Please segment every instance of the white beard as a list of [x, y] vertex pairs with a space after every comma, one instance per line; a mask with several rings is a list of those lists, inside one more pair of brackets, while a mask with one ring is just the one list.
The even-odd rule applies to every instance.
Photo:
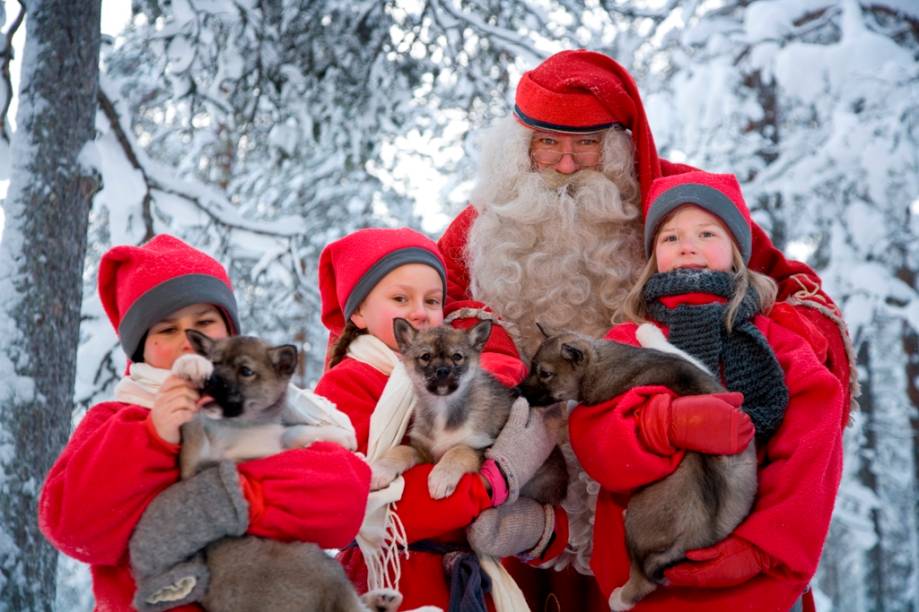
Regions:
[[631, 172], [631, 155], [625, 164], [630, 170], [627, 177], [618, 181], [622, 188], [609, 178], [609, 164], [604, 165], [604, 173], [584, 169], [569, 177], [551, 172], [523, 171], [513, 179], [513, 188], [480, 186], [479, 193], [495, 196], [494, 201], [474, 202], [479, 214], [469, 232], [466, 257], [470, 272], [472, 296], [490, 306], [499, 316], [512, 323], [525, 358], [532, 356], [543, 337], [535, 323], [539, 323], [550, 333], [569, 329], [599, 338], [608, 330], [644, 263], [641, 244], [641, 223], [636, 184]]

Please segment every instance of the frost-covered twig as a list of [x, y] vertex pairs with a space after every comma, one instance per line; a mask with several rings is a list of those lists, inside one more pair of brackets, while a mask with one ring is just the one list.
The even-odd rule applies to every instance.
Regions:
[[0, 73], [6, 92], [3, 102], [2, 110], [0, 110], [0, 138], [8, 143], [10, 142], [10, 137], [6, 130], [8, 114], [13, 95], [10, 71], [10, 64], [13, 59], [13, 50], [12, 41], [13, 37], [25, 18], [26, 9], [20, 0], [20, 9], [17, 16], [4, 35], [3, 46], [0, 50], [0, 61], [2, 61], [2, 67], [0, 67]]
[[302, 224], [289, 219], [271, 223], [252, 222], [242, 218], [226, 198], [205, 189], [199, 188], [176, 179], [170, 179], [156, 168], [156, 163], [145, 156], [123, 124], [115, 105], [105, 91], [105, 83], [100, 83], [99, 97], [100, 107], [108, 120], [126, 157], [131, 164], [142, 176], [145, 188], [142, 213], [145, 225], [145, 238], [152, 237], [154, 231], [152, 213], [153, 192], [157, 191], [178, 197], [190, 203], [210, 218], [215, 224], [228, 229], [238, 230], [269, 237], [286, 238], [302, 233]]
[[483, 33], [484, 37], [491, 38], [492, 42], [502, 42], [509, 46], [511, 52], [522, 52], [527, 55], [530, 62], [538, 62], [545, 58], [546, 54], [532, 46], [525, 38], [510, 30], [490, 25], [475, 14], [462, 12], [453, 7], [450, 1], [430, 0], [431, 6], [438, 6], [458, 20], [464, 21], [474, 28]]

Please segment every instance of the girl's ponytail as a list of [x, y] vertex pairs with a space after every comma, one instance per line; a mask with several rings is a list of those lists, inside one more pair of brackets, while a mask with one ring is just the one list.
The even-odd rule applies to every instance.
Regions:
[[347, 351], [351, 343], [359, 336], [368, 332], [359, 328], [350, 320], [346, 324], [342, 333], [334, 344], [328, 366], [330, 368], [336, 365], [347, 355]]

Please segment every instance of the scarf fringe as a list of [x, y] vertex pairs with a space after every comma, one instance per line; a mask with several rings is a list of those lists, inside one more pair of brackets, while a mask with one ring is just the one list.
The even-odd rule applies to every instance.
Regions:
[[371, 554], [364, 553], [364, 558], [368, 574], [368, 591], [383, 589], [390, 589], [398, 591], [401, 579], [401, 562], [400, 555], [404, 554], [407, 560], [410, 556], [406, 532], [396, 508], [397, 502], [392, 502], [389, 507], [385, 519], [383, 540], [379, 548]]

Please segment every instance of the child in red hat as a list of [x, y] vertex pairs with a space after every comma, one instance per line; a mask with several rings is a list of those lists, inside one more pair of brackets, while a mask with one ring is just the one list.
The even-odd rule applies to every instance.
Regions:
[[195, 602], [203, 593], [207, 579], [204, 566], [182, 567], [190, 581], [188, 593], [158, 604], [147, 604], [129, 564], [129, 540], [150, 502], [161, 495], [170, 497], [177, 513], [159, 551], [168, 566], [184, 561], [205, 545], [224, 536], [250, 534], [274, 539], [311, 541], [326, 547], [340, 547], [352, 539], [360, 523], [369, 483], [369, 469], [359, 457], [332, 443], [321, 443], [233, 466], [229, 462], [203, 471], [192, 478], [178, 483], [179, 427], [197, 412], [198, 391], [183, 379], [171, 375], [170, 368], [177, 357], [191, 350], [184, 331], [193, 328], [217, 339], [239, 332], [238, 310], [226, 269], [210, 256], [169, 235], [159, 235], [141, 246], [115, 246], [103, 256], [99, 270], [100, 298], [129, 361], [128, 372], [115, 389], [115, 400], [99, 403], [88, 410], [46, 478], [39, 501], [39, 524], [45, 536], [61, 551], [91, 566], [96, 607], [107, 610], [201, 609]]
[[[414, 396], [411, 384], [398, 356], [391, 323], [396, 316], [407, 319], [416, 329], [439, 325], [444, 322], [443, 306], [446, 284], [444, 260], [434, 242], [412, 229], [362, 229], [326, 246], [319, 259], [319, 277], [324, 323], [337, 341], [331, 351], [330, 366], [315, 388], [349, 415], [356, 430], [359, 450], [366, 453], [370, 463], [391, 446], [402, 443], [411, 415]], [[342, 552], [339, 558], [359, 592], [384, 587], [401, 590], [405, 610], [424, 605], [449, 606], [485, 606], [481, 598], [455, 583], [451, 587], [444, 566], [444, 552], [467, 549], [463, 529], [483, 511], [517, 494], [507, 482], [526, 481], [547, 456], [555, 442], [547, 438], [542, 420], [534, 417], [528, 425], [506, 426], [490, 452], [497, 458], [486, 462], [481, 474], [466, 474], [450, 497], [434, 501], [428, 491], [427, 477], [433, 467], [429, 464], [415, 466], [387, 487], [371, 493], [364, 522], [355, 544]], [[534, 557], [556, 556], [568, 539], [564, 532], [549, 547], [543, 539], [543, 520], [529, 546]], [[489, 571], [493, 597], [514, 597], [516, 586], [496, 563]], [[526, 447], [526, 452], [508, 453], [500, 449]], [[462, 599], [470, 592], [474, 601]]]
[[603, 404], [577, 407], [570, 416], [570, 441], [586, 472], [603, 486], [596, 509], [592, 566], [600, 587], [613, 609], [630, 609], [618, 588], [627, 581], [630, 565], [624, 537], [623, 512], [633, 492], [672, 473], [687, 450], [715, 454], [734, 454], [745, 448], [755, 434], [758, 463], [758, 490], [752, 511], [730, 535], [710, 548], [688, 551], [686, 560], [665, 570], [666, 583], [636, 603], [634, 610], [788, 610], [802, 597], [806, 609], [814, 609], [807, 586], [817, 567], [841, 475], [843, 394], [838, 380], [821, 363], [806, 340], [776, 323], [769, 315], [775, 296], [775, 282], [747, 268], [751, 253], [751, 221], [736, 177], [695, 171], [654, 180], [645, 207], [644, 246], [649, 259], [623, 310], [630, 322], [613, 327], [606, 338], [637, 346], [636, 331], [640, 323], [650, 321], [662, 330], [672, 344], [701, 360], [713, 372], [719, 372], [730, 394], [677, 397], [665, 387], [637, 387]]

